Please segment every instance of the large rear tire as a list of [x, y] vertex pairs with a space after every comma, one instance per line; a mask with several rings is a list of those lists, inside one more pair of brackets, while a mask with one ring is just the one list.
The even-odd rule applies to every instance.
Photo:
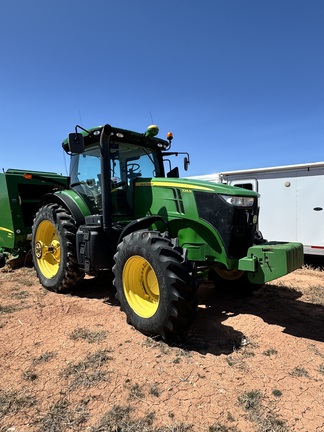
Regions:
[[141, 230], [127, 235], [118, 246], [117, 251], [114, 257], [115, 263], [113, 270], [115, 278], [113, 282], [117, 290], [117, 297], [127, 318], [127, 322], [146, 335], [155, 336], [159, 335], [166, 340], [182, 334], [187, 330], [193, 320], [197, 305], [197, 289], [193, 278], [191, 265], [186, 259], [184, 250], [176, 245], [175, 241], [156, 231]]
[[39, 281], [46, 289], [57, 292], [66, 292], [79, 283], [83, 279], [84, 274], [79, 268], [77, 264], [76, 253], [76, 235], [77, 227], [75, 222], [71, 215], [61, 206], [57, 204], [48, 204], [40, 208], [35, 217], [32, 229], [32, 249], [33, 261]]
[[247, 275], [247, 272], [236, 269], [232, 270], [214, 269], [209, 272], [209, 278], [214, 284], [216, 289], [220, 288], [221, 290], [240, 295], [249, 295], [258, 290], [262, 288], [263, 284], [255, 284], [250, 282]]

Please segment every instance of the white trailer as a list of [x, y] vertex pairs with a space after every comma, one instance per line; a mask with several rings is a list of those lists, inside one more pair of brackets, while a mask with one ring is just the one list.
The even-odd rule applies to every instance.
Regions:
[[258, 229], [262, 232], [264, 239], [273, 239], [277, 241], [300, 242], [304, 244], [304, 253], [310, 255], [324, 255], [324, 162], [313, 163], [233, 171], [190, 177], [208, 181], [225, 183], [253, 190], [260, 194], [260, 212]]

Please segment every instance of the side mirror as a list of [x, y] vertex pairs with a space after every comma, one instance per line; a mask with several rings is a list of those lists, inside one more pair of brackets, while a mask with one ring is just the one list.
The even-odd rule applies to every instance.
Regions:
[[184, 160], [184, 170], [187, 171], [190, 163], [189, 158], [185, 157]]
[[82, 134], [80, 133], [70, 133], [68, 137], [68, 143], [70, 152], [74, 154], [79, 154], [84, 152], [84, 139]]

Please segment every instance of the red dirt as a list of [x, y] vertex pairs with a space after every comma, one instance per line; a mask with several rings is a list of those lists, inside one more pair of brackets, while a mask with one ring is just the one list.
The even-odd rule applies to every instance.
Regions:
[[[206, 284], [199, 289], [200, 303], [196, 319], [186, 341], [174, 346], [146, 337], [128, 325], [114, 298], [115, 291], [107, 281], [87, 278], [72, 295], [61, 295], [45, 291], [37, 281], [33, 269], [23, 268], [10, 272], [3, 270], [0, 275], [0, 432], [59, 431], [227, 431], [239, 432], [260, 431], [281, 431], [308, 432], [324, 430], [324, 280], [322, 271], [305, 268], [267, 285], [249, 298], [228, 296], [216, 292], [211, 285]], [[116, 413], [116, 407], [132, 408], [129, 418]], [[104, 424], [103, 416], [109, 412], [110, 416]], [[115, 407], [115, 418], [111, 412]]]

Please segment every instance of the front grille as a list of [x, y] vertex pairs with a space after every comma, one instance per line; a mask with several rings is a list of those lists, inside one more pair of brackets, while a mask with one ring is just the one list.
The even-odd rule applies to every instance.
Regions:
[[254, 216], [258, 214], [257, 201], [252, 208], [243, 208], [235, 207], [227, 203], [217, 194], [194, 191], [195, 198], [200, 219], [205, 221], [212, 225], [220, 237], [222, 241], [229, 258], [240, 258], [246, 255], [248, 249], [253, 243], [256, 229], [256, 225], [253, 221]]

